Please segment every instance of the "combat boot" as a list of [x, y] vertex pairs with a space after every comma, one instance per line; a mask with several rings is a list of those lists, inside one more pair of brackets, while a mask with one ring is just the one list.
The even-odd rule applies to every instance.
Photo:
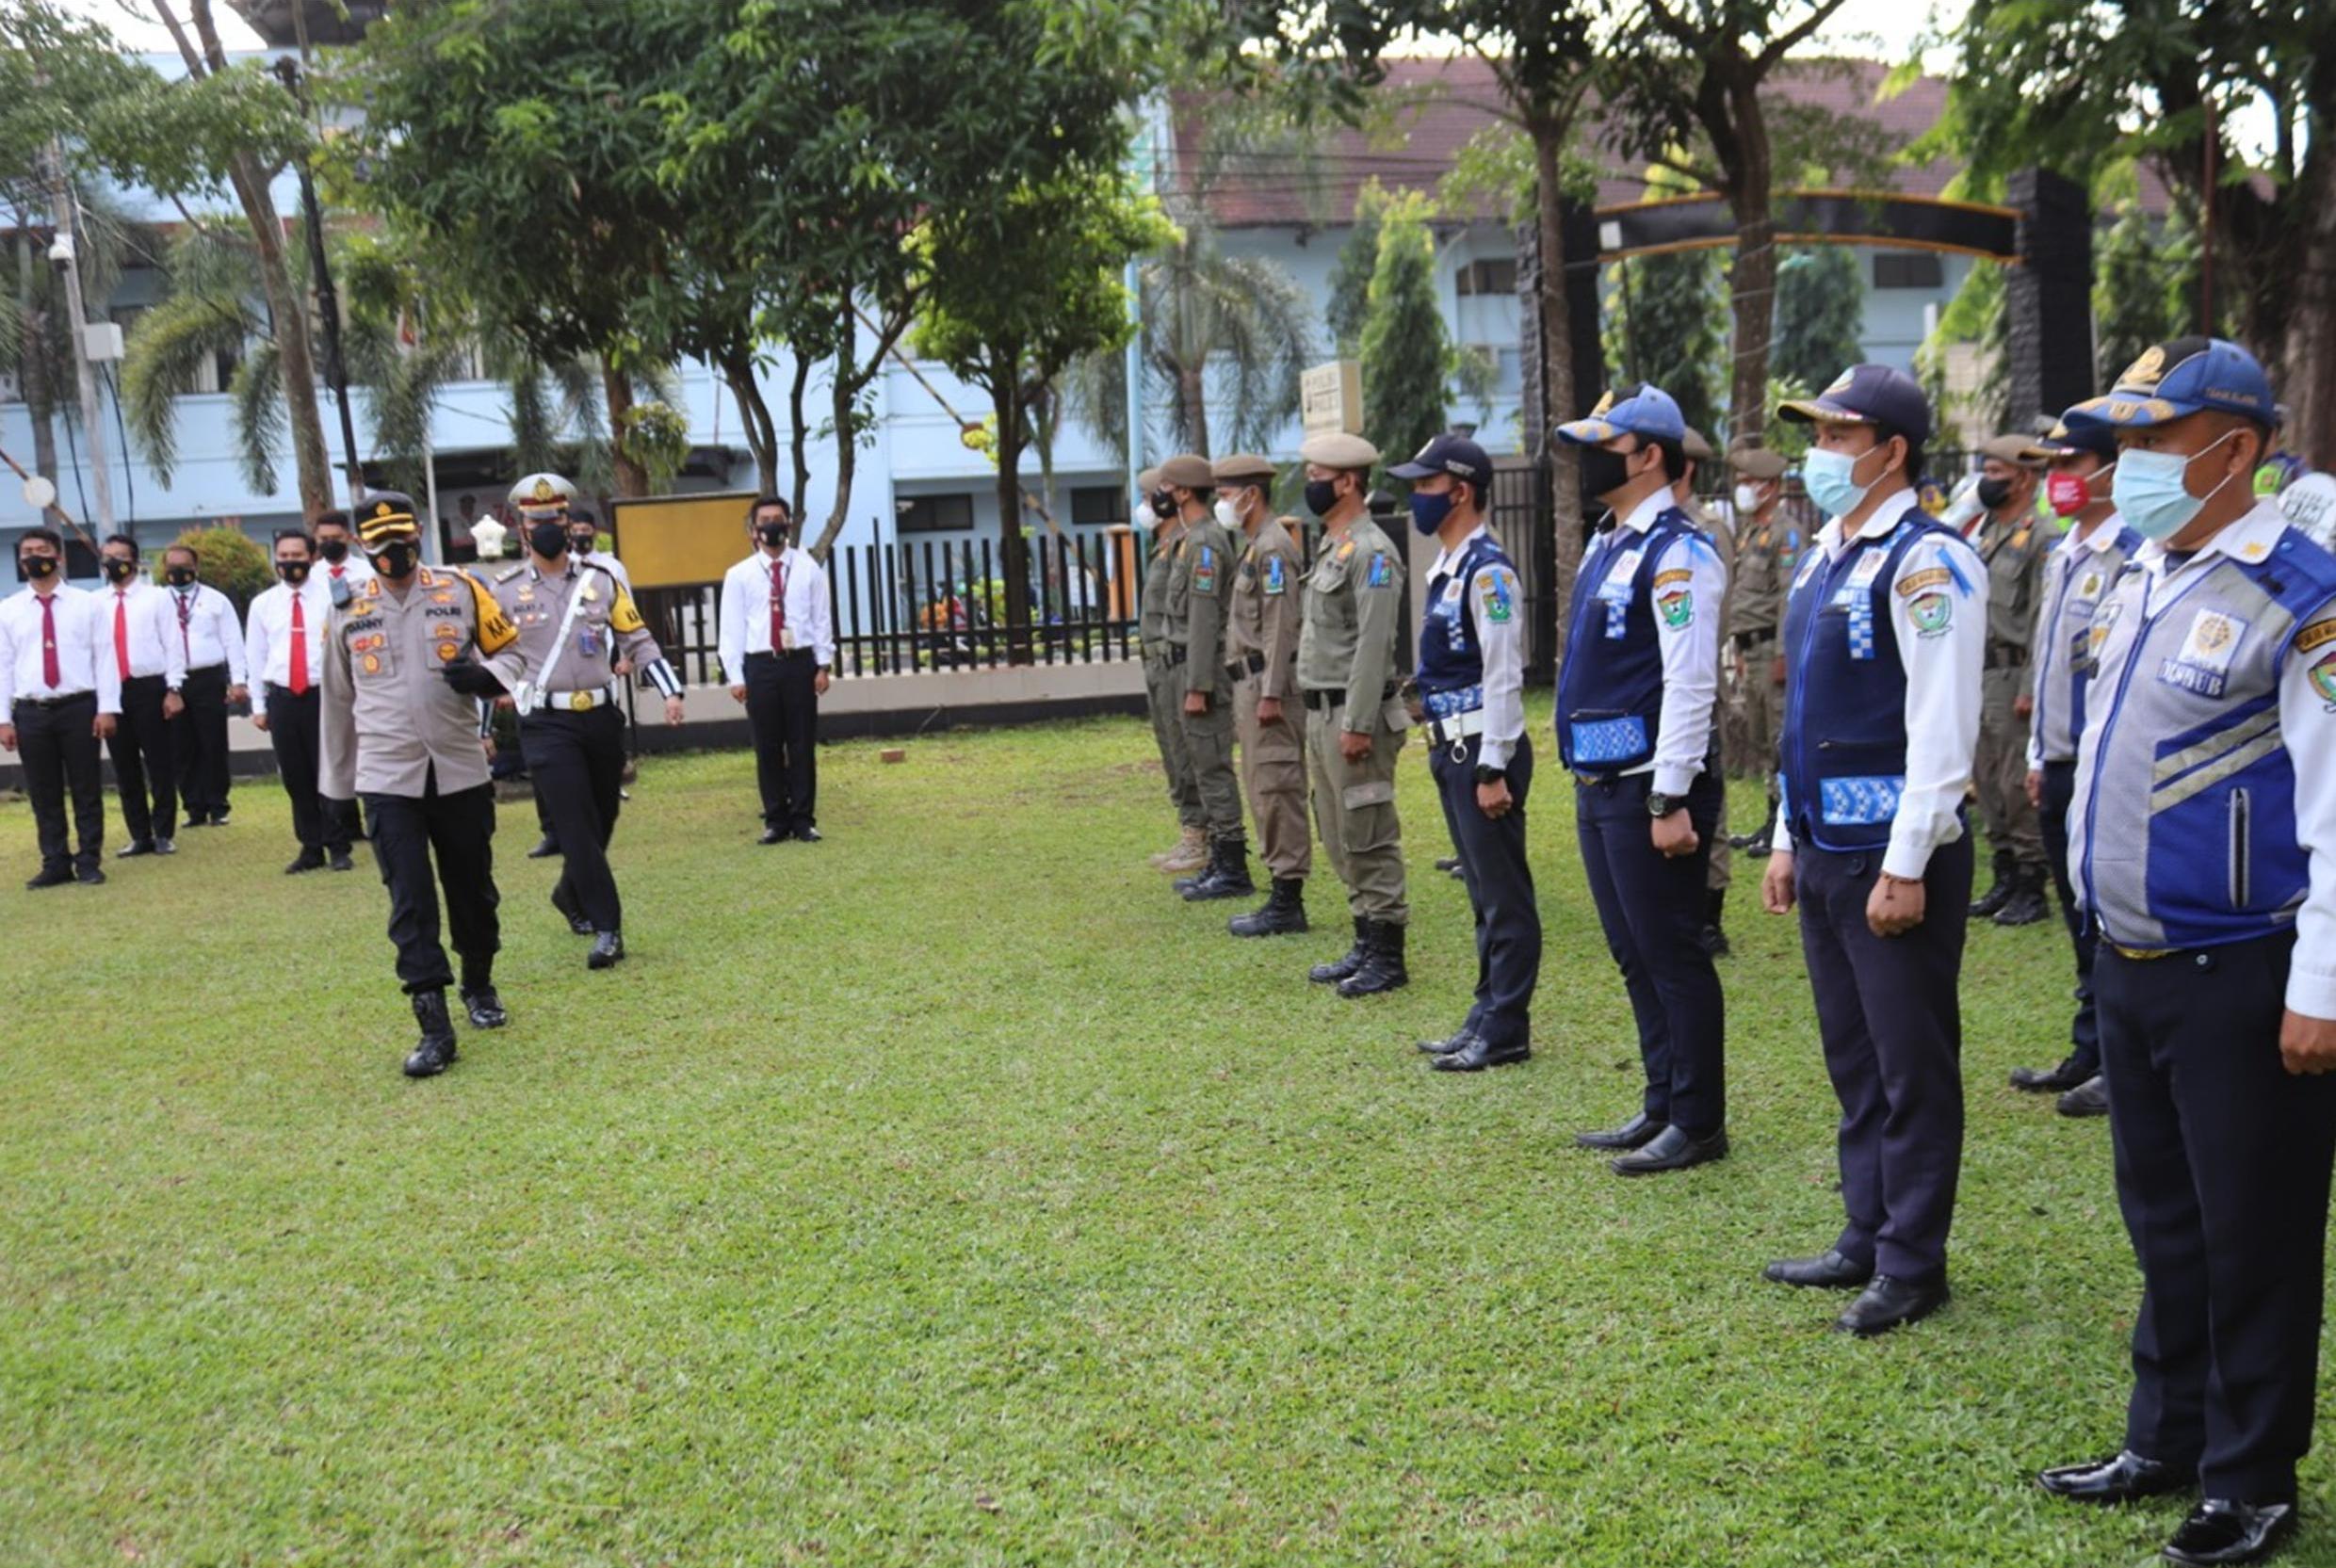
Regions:
[[1708, 890], [1705, 921], [1699, 936], [1699, 944], [1710, 956], [1715, 959], [1729, 956], [1731, 946], [1722, 927], [1726, 894], [1724, 889]]
[[457, 1059], [457, 1043], [443, 989], [414, 993], [412, 1008], [422, 1033], [416, 1046], [405, 1060], [402, 1071], [410, 1077], [424, 1077], [440, 1074]]
[[1406, 926], [1383, 921], [1371, 923], [1371, 932], [1362, 965], [1338, 986], [1339, 994], [1350, 999], [1391, 991], [1407, 984], [1408, 977], [1404, 960]]
[[1993, 884], [1987, 892], [1973, 900], [1969, 907], [1969, 914], [1974, 918], [1991, 918], [2012, 898], [2018, 881], [2018, 872], [2015, 858], [2009, 851], [1998, 850], [1993, 857]]
[[1186, 901], [1207, 901], [1251, 895], [1257, 890], [1247, 866], [1245, 839], [1236, 836], [1212, 842], [1209, 868], [1192, 885], [1179, 890]]
[[1228, 924], [1230, 933], [1239, 937], [1256, 937], [1306, 932], [1309, 929], [1304, 904], [1304, 883], [1302, 880], [1275, 878], [1272, 882], [1268, 901], [1254, 912], [1233, 917]]
[[2035, 868], [2020, 868], [2016, 874], [2012, 892], [1992, 916], [1993, 923], [2001, 927], [2014, 928], [2043, 921], [2051, 912], [2044, 890], [2042, 873]]
[[1756, 832], [1741, 835], [1731, 835], [1729, 842], [1731, 848], [1756, 859], [1764, 858], [1773, 852], [1774, 831], [1778, 812], [1778, 801], [1773, 799], [1767, 802], [1766, 816], [1760, 828]]
[[1344, 981], [1363, 965], [1371, 923], [1361, 917], [1355, 917], [1353, 922], [1355, 941], [1349, 951], [1338, 960], [1312, 966], [1307, 978], [1314, 983], [1333, 984]]
[[1198, 827], [1187, 827], [1176, 849], [1168, 852], [1159, 863], [1159, 869], [1167, 874], [1195, 873], [1201, 870], [1209, 862], [1209, 845], [1206, 832]]
[[1147, 863], [1156, 869], [1164, 869], [1168, 862], [1181, 854], [1198, 830], [1181, 827], [1177, 843], [1167, 849], [1156, 852], [1147, 857]]

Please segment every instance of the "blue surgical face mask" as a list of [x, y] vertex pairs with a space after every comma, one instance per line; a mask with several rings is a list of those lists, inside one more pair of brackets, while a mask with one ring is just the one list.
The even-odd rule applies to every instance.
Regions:
[[1829, 517], [1841, 517], [1861, 503], [1872, 487], [1857, 483], [1853, 476], [1857, 464], [1866, 454], [1853, 456], [1825, 448], [1810, 448], [1803, 460], [1803, 483], [1811, 501]]
[[2232, 428], [2196, 454], [2136, 450], [2122, 452], [2113, 477], [2112, 496], [2121, 519], [2146, 539], [2162, 541], [2181, 532], [2234, 476], [2229, 476], [2204, 497], [2190, 494], [2184, 480], [2190, 465], [2238, 432]]
[[1437, 533], [1452, 509], [1454, 497], [1449, 493], [1427, 493], [1415, 491], [1408, 498], [1414, 528], [1421, 536], [1433, 536]]

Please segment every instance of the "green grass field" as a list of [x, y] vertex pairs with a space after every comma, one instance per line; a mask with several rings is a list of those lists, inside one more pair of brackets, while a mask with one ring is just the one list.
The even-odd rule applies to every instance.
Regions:
[[[1186, 907], [1143, 860], [1173, 836], [1145, 729], [1101, 721], [912, 741], [904, 767], [855, 743], [822, 758], [823, 846], [755, 848], [750, 758], [735, 753], [648, 762], [617, 840], [631, 959], [599, 976], [550, 910], [527, 807], [503, 808], [506, 1031], [465, 1034], [457, 1069], [422, 1085], [398, 1076], [412, 1024], [391, 980], [383, 893], [372, 873], [284, 880], [288, 818], [273, 781], [239, 786], [233, 828], [187, 834], [175, 860], [115, 865], [106, 889], [23, 893], [34, 858], [28, 811], [0, 805], [0, 920], [13, 939], [0, 1005], [0, 1564], [2113, 1564], [2149, 1558], [2184, 1505], [2082, 1512], [2038, 1495], [2029, 1472], [2117, 1446], [2136, 1275], [2114, 1204], [2105, 1125], [2068, 1123], [2003, 1086], [2008, 1067], [2058, 1057], [2068, 985], [2059, 928], [1975, 930], [1965, 975], [1970, 1134], [1949, 1311], [1874, 1344], [1825, 1332], [1841, 1301], [1763, 1284], [1759, 1266], [1835, 1235], [1831, 1102], [1792, 925], [1758, 914], [1748, 874], [1731, 908], [1732, 1158], [1687, 1175], [1625, 1184], [1568, 1138], [1628, 1114], [1638, 1091], [1626, 1008], [1576, 868], [1565, 781], [1546, 771], [1532, 827], [1549, 939], [1532, 1064], [1463, 1079], [1431, 1075], [1410, 1044], [1457, 1022], [1474, 970], [1463, 889], [1427, 867], [1446, 848], [1419, 749], [1407, 752], [1402, 798], [1414, 876], [1413, 986], [1352, 1004], [1302, 978], [1347, 932], [1322, 867], [1312, 938], [1234, 942], [1222, 906]], [[2336, 1563], [2328, 1462], [2313, 1457], [2299, 1563]]]

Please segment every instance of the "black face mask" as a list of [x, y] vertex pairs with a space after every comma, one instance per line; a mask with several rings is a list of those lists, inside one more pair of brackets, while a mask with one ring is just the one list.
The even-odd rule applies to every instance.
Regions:
[[319, 542], [319, 553], [328, 563], [339, 564], [345, 560], [349, 553], [349, 546], [346, 541], [338, 539], [331, 539]]
[[1308, 480], [1305, 487], [1304, 499], [1307, 509], [1316, 517], [1323, 516], [1336, 506], [1338, 498], [1334, 480]]
[[565, 527], [556, 520], [530, 525], [528, 541], [531, 550], [540, 557], [558, 558], [566, 550], [568, 542]]
[[582, 555], [591, 553], [596, 547], [597, 534], [591, 531], [576, 531], [569, 535], [570, 549], [574, 554]]
[[276, 570], [281, 578], [289, 585], [298, 586], [305, 582], [310, 574], [311, 564], [304, 560], [283, 560], [276, 563]]
[[19, 559], [20, 574], [25, 579], [35, 581], [44, 580], [57, 573], [58, 563], [55, 557], [43, 556], [21, 556]]
[[775, 548], [786, 546], [788, 535], [788, 525], [781, 522], [758, 525], [757, 536], [764, 545]]
[[136, 560], [108, 558], [103, 563], [105, 574], [108, 580], [118, 584], [125, 583], [135, 576], [138, 569]]
[[196, 580], [196, 573], [194, 569], [186, 567], [170, 567], [166, 569], [166, 580], [173, 587], [183, 588], [192, 585]]
[[1591, 446], [1581, 449], [1580, 456], [1582, 493], [1585, 497], [1597, 498], [1619, 490], [1630, 482], [1628, 456], [1601, 446]]
[[385, 578], [401, 580], [412, 575], [418, 562], [418, 547], [413, 543], [402, 542], [387, 545], [371, 555], [370, 558], [377, 572]]
[[1148, 504], [1156, 518], [1163, 521], [1175, 515], [1176, 509], [1172, 495], [1165, 489], [1154, 491], [1148, 498]]
[[1991, 513], [2001, 509], [2011, 499], [2012, 482], [2002, 478], [1986, 477], [1980, 480], [1975, 490], [1976, 496], [1983, 508]]

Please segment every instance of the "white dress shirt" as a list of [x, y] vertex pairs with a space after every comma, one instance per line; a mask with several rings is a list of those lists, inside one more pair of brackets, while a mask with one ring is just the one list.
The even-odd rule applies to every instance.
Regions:
[[331, 592], [315, 572], [298, 590], [281, 580], [252, 600], [245, 632], [246, 662], [251, 677], [250, 699], [253, 718], [266, 714], [269, 685], [288, 689], [293, 686], [291, 661], [291, 612], [296, 595], [300, 603], [305, 647], [305, 676], [311, 692], [320, 688], [323, 668], [321, 653], [327, 620], [332, 612]]
[[198, 582], [186, 589], [170, 588], [163, 590], [170, 606], [173, 635], [181, 636], [186, 669], [202, 670], [223, 664], [228, 668], [230, 685], [244, 685], [246, 679], [243, 632], [232, 602], [216, 588]]
[[[1711, 750], [1718, 683], [1721, 605], [1728, 586], [1726, 568], [1715, 548], [1697, 531], [1677, 535], [1651, 564], [1657, 605], [1682, 586], [1688, 595], [1683, 618], [1663, 610], [1654, 615], [1663, 679], [1655, 755], [1624, 774], [1652, 772], [1655, 792], [1683, 798], [1702, 772]], [[1582, 571], [1605, 574], [1626, 553], [1636, 554], [1658, 518], [1677, 503], [1665, 488], [1646, 497], [1606, 535]]]
[[576, 553], [572, 545], [571, 553], [580, 561], [606, 569], [630, 593], [631, 586], [628, 572], [613, 553], [594, 549], [588, 552]]
[[[1526, 720], [1522, 700], [1524, 629], [1521, 589], [1513, 568], [1499, 562], [1488, 562], [1458, 588], [1475, 630], [1482, 655], [1482, 734], [1478, 764], [1487, 769], [1505, 770], [1524, 732]], [[1474, 541], [1490, 532], [1482, 522], [1464, 540], [1440, 551], [1429, 573], [1430, 581], [1452, 574]], [[1496, 620], [1483, 611], [1495, 599], [1513, 607], [1505, 619]]]
[[100, 714], [121, 713], [120, 679], [112, 641], [109, 613], [102, 609], [95, 594], [60, 584], [51, 594], [58, 679], [54, 685], [44, 681], [44, 617], [40, 596], [28, 586], [0, 602], [0, 723], [10, 722], [9, 711], [18, 699], [43, 700], [95, 691]]
[[177, 691], [183, 684], [187, 669], [170, 595], [143, 577], [133, 577], [127, 584], [107, 586], [95, 591], [104, 622], [105, 647], [119, 676], [120, 661], [115, 634], [118, 611], [125, 626], [131, 677], [164, 676], [168, 689]]
[[2056, 618], [2066, 599], [2068, 581], [2083, 566], [2085, 558], [2100, 556], [2117, 542], [2125, 527], [2120, 515], [2114, 510], [2082, 539], [2072, 527], [2056, 542], [2048, 557], [2038, 600], [2037, 628], [2032, 639], [2031, 711], [2026, 756], [2029, 771], [2040, 771], [2048, 761], [2069, 761], [2073, 758], [2047, 758], [2044, 753], [2044, 709], [2056, 688], [2067, 684], [2055, 667], [2070, 655]]
[[329, 596], [333, 580], [345, 581], [352, 591], [360, 590], [378, 574], [353, 544], [349, 553], [343, 562], [336, 564], [327, 562], [318, 557], [311, 576], [325, 585]]
[[[1987, 615], [1985, 567], [1968, 541], [1940, 531], [1907, 551], [1893, 576], [1890, 603], [1896, 618], [1895, 639], [1907, 682], [1904, 720], [1907, 737], [1905, 778], [1881, 869], [1894, 878], [1920, 880], [1936, 849], [1964, 833], [1959, 813], [1970, 787], [1980, 718]], [[1926, 631], [1916, 624], [1913, 605], [1928, 595], [1905, 593], [1899, 588], [1913, 574], [1944, 568], [1959, 606], [1944, 626]], [[1903, 487], [1881, 499], [1858, 532], [1858, 539], [1876, 539], [1893, 529], [1915, 503], [1912, 492]], [[1846, 550], [1840, 520], [1834, 517], [1820, 531], [1801, 568], [1801, 576], [1839, 558]]]
[[744, 660], [748, 655], [772, 652], [771, 620], [771, 570], [775, 559], [783, 584], [787, 636], [791, 648], [812, 648], [819, 669], [833, 669], [835, 651], [827, 575], [809, 554], [790, 546], [775, 558], [760, 549], [732, 568], [723, 579], [719, 610], [718, 655], [729, 685], [744, 684]]

